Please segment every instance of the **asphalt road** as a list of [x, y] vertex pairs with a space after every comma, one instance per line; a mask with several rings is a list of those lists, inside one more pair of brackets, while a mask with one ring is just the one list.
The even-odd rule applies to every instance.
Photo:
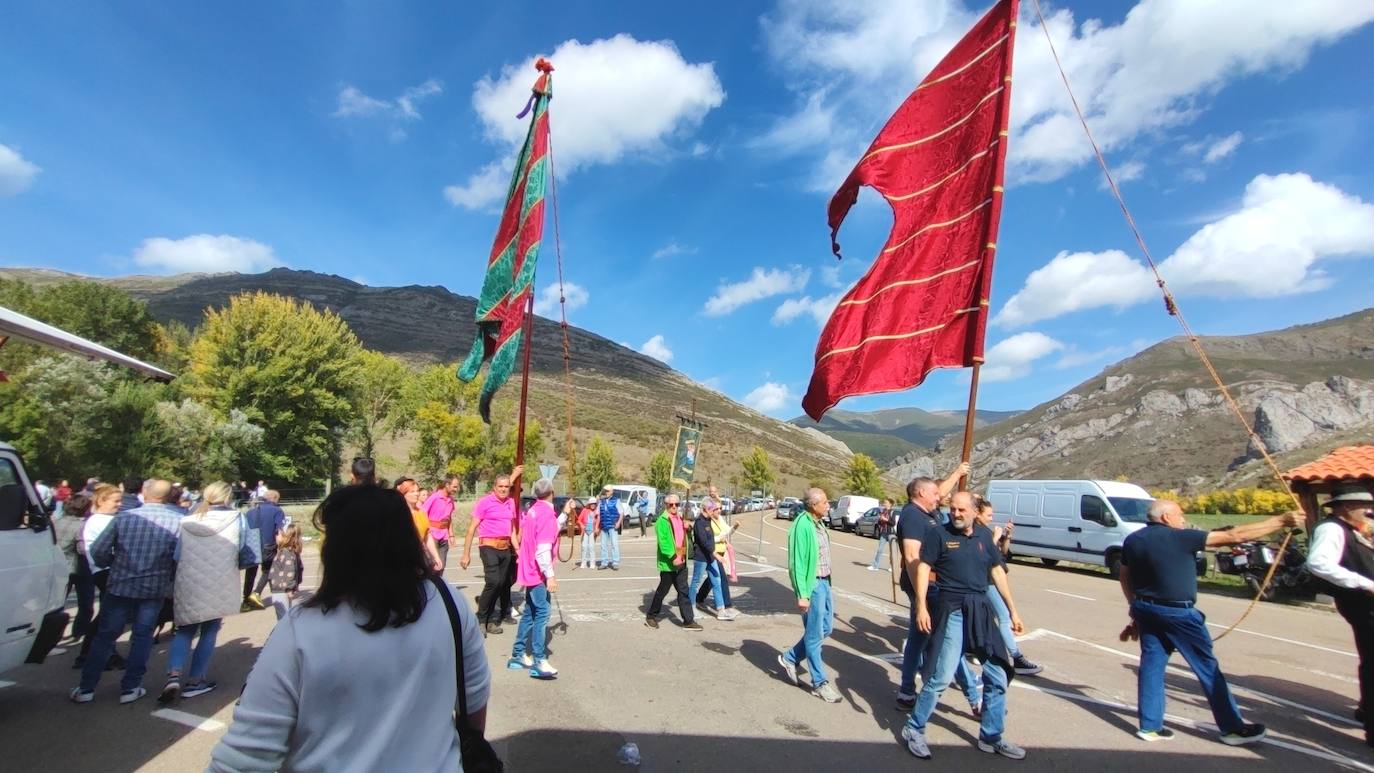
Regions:
[[[1269, 725], [1269, 739], [1257, 747], [1233, 748], [1217, 743], [1209, 711], [1188, 668], [1175, 656], [1168, 678], [1168, 724], [1179, 733], [1172, 742], [1146, 744], [1133, 736], [1137, 645], [1116, 640], [1127, 616], [1117, 585], [1099, 574], [1014, 561], [1011, 578], [1026, 629], [1023, 652], [1046, 667], [1041, 676], [1015, 679], [1009, 694], [1007, 736], [1029, 751], [1021, 763], [987, 756], [973, 746], [978, 727], [958, 691], [948, 691], [928, 733], [936, 762], [924, 763], [909, 756], [898, 739], [906, 715], [894, 707], [896, 665], [905, 630], [906, 607], [893, 605], [889, 573], [865, 570], [877, 544], [872, 539], [833, 533], [836, 627], [823, 652], [844, 702], [828, 705], [782, 679], [774, 657], [802, 633], [786, 577], [786, 523], [767, 513], [734, 516], [743, 524], [733, 541], [745, 562], [733, 594], [744, 617], [731, 623], [700, 615], [705, 632], [682, 631], [670, 595], [668, 619], [655, 631], [641, 624], [656, 581], [652, 540], [626, 529], [621, 572], [558, 567], [561, 587], [550, 650], [560, 678], [545, 683], [503, 668], [514, 630], [487, 639], [494, 677], [489, 733], [512, 771], [615, 771], [617, 750], [628, 741], [639, 745], [644, 771], [726, 771], [866, 769], [913, 770], [950, 763], [1036, 770], [1088, 769], [1151, 770], [1178, 763], [1190, 770], [1235, 770], [1239, 762], [1258, 770], [1374, 768], [1374, 756], [1350, 716], [1356, 701], [1354, 650], [1348, 626], [1330, 610], [1263, 604], [1216, 648], [1246, 718]], [[128, 706], [117, 705], [116, 674], [106, 675], [92, 704], [70, 705], [65, 695], [76, 679], [70, 651], [0, 677], [0, 744], [8, 770], [186, 771], [200, 769], [232, 716], [234, 698], [274, 620], [267, 610], [226, 619], [211, 672], [221, 689], [162, 711], [150, 698]], [[1245, 600], [1205, 594], [1199, 603], [1217, 634], [1244, 612]], [[480, 573], [458, 571], [456, 560], [447, 577], [473, 596], [481, 589]], [[168, 639], [156, 647], [146, 685], [153, 692], [160, 686]]]

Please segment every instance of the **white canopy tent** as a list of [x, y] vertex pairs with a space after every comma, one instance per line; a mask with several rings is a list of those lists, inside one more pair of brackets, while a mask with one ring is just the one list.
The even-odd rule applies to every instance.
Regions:
[[4, 307], [0, 307], [0, 345], [10, 337], [56, 348], [70, 353], [127, 367], [152, 379], [165, 382], [173, 380], [175, 375], [152, 365], [34, 319]]

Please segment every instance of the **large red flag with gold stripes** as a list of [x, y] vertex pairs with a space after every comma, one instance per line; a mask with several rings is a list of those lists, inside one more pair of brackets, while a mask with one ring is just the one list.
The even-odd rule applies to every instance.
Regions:
[[833, 250], [840, 254], [835, 235], [864, 184], [872, 187], [889, 202], [895, 217], [887, 242], [869, 270], [839, 303], [824, 328], [817, 347], [815, 369], [802, 407], [815, 421], [845, 396], [902, 390], [918, 385], [933, 368], [970, 366], [982, 360], [988, 300], [1002, 196], [1018, 0], [1002, 0], [983, 17], [916, 88], [886, 124], [828, 205]]

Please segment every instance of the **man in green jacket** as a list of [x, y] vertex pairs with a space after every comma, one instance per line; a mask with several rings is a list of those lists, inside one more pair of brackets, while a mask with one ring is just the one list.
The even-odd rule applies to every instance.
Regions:
[[670, 493], [665, 499], [665, 512], [660, 515], [655, 524], [657, 543], [657, 565], [660, 575], [660, 582], [654, 594], [645, 622], [646, 627], [658, 629], [658, 617], [669, 588], [676, 589], [676, 600], [683, 622], [683, 628], [694, 631], [702, 631], [703, 627], [694, 621], [692, 600], [689, 594], [686, 568], [687, 528], [679, 512], [679, 498]]
[[789, 576], [804, 623], [804, 635], [791, 649], [778, 655], [778, 662], [790, 680], [800, 686], [798, 666], [804, 656], [811, 677], [812, 693], [828, 703], [839, 703], [842, 697], [832, 682], [828, 679], [822, 659], [822, 642], [833, 630], [833, 604], [830, 586], [831, 565], [831, 549], [828, 533], [821, 521], [830, 506], [824, 490], [812, 488], [807, 491], [805, 506], [808, 517], [795, 519], [788, 536]]

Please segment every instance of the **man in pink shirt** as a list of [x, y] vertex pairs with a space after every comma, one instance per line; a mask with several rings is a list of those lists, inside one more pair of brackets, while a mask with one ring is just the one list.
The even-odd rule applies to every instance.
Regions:
[[521, 518], [519, 532], [520, 537], [517, 561], [517, 580], [525, 590], [526, 602], [521, 616], [511, 657], [506, 667], [511, 670], [528, 670], [531, 677], [538, 679], [554, 679], [558, 672], [547, 660], [545, 644], [550, 613], [549, 594], [557, 591], [553, 555], [559, 531], [557, 517], [552, 506], [553, 486], [551, 481], [542, 478], [534, 483], [532, 492], [536, 500]]
[[450, 540], [450, 529], [453, 512], [455, 508], [453, 497], [460, 484], [459, 476], [451, 475], [445, 479], [443, 486], [436, 488], [420, 507], [430, 521], [430, 536], [434, 539], [442, 565], [446, 566]]
[[512, 605], [511, 589], [515, 581], [515, 549], [518, 545], [518, 534], [513, 534], [518, 503], [511, 496], [512, 481], [521, 475], [523, 467], [518, 465], [510, 475], [500, 475], [493, 481], [493, 490], [476, 503], [466, 536], [460, 566], [466, 570], [471, 563], [471, 547], [474, 534], [478, 537], [479, 551], [484, 573], [484, 587], [479, 600], [477, 618], [488, 634], [503, 634], [500, 623], [510, 617]]

